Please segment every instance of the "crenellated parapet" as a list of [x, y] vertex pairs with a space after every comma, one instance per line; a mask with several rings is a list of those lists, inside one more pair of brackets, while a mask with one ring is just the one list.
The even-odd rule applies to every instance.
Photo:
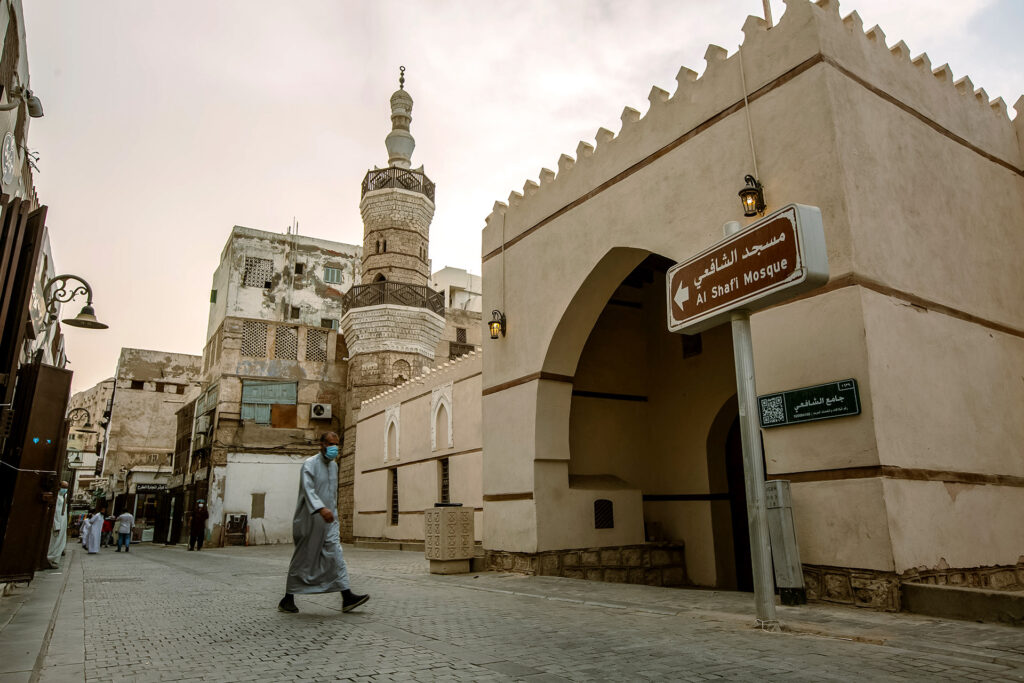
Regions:
[[362, 401], [360, 408], [365, 415], [371, 413], [385, 405], [397, 403], [420, 394], [426, 389], [439, 386], [481, 372], [482, 351], [475, 350], [452, 360], [447, 361], [432, 368], [426, 367], [421, 374]]
[[837, 0], [786, 0], [787, 11], [771, 29], [763, 19], [751, 16], [743, 23], [744, 42], [731, 56], [722, 46], [708, 45], [703, 74], [682, 66], [677, 75], [674, 93], [654, 85], [649, 93], [646, 112], [625, 106], [617, 134], [603, 126], [596, 131], [594, 143], [581, 140], [573, 155], [563, 153], [557, 160], [555, 171], [542, 167], [538, 180], [527, 179], [521, 191], [513, 189], [506, 202], [496, 202], [486, 221], [483, 237], [484, 260], [518, 234], [552, 217], [572, 203], [654, 155], [669, 153], [719, 117], [742, 111], [744, 79], [756, 128], [757, 99], [784, 83], [814, 69], [829, 69], [954, 139], [1013, 171], [1024, 169], [1024, 96], [1014, 105], [1016, 116], [1009, 120], [1003, 99], [990, 100], [984, 89], [976, 88], [968, 77], [956, 78], [947, 63], [935, 67], [926, 53], [915, 55], [902, 40], [889, 45], [881, 27], [866, 29], [855, 11], [842, 18]]

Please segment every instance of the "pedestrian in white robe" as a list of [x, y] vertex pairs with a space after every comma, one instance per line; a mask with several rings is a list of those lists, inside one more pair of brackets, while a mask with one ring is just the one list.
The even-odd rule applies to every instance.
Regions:
[[351, 592], [347, 569], [340, 542], [340, 527], [337, 518], [338, 467], [337, 463], [339, 438], [336, 433], [329, 432], [322, 435], [320, 440], [321, 452], [309, 458], [302, 464], [296, 510], [293, 519], [293, 537], [295, 546], [289, 568], [285, 595], [278, 606], [281, 611], [292, 613], [299, 612], [294, 602], [294, 593], [306, 594], [342, 592], [342, 611], [347, 612], [365, 603], [370, 597]]
[[67, 531], [67, 515], [66, 504], [68, 489], [67, 481], [62, 481], [60, 490], [57, 497], [53, 523], [48, 547], [47, 558], [49, 565], [54, 569], [59, 567], [60, 560], [66, 547]]
[[89, 523], [90, 515], [87, 513], [82, 517], [79, 528], [79, 537], [82, 547], [85, 548], [87, 543]]
[[89, 554], [95, 554], [99, 552], [105, 509], [105, 505], [100, 505], [89, 519], [86, 531], [86, 542], [85, 547]]

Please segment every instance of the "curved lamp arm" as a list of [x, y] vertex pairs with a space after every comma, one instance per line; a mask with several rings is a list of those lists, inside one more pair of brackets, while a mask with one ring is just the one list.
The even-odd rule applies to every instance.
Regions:
[[[57, 304], [69, 302], [80, 294], [85, 294], [87, 298], [87, 305], [92, 305], [92, 293], [91, 286], [83, 279], [73, 274], [63, 274], [51, 278], [44, 287], [45, 304], [48, 315], [50, 321], [55, 320], [57, 316]], [[80, 284], [69, 287], [69, 280], [77, 280]], [[57, 288], [53, 287], [59, 284]]]

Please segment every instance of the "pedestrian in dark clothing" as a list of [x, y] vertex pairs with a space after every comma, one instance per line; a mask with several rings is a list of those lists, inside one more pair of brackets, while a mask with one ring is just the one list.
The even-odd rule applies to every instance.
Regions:
[[188, 551], [196, 550], [201, 551], [205, 539], [206, 523], [209, 517], [209, 514], [205, 507], [204, 503], [200, 501], [191, 516], [189, 542]]

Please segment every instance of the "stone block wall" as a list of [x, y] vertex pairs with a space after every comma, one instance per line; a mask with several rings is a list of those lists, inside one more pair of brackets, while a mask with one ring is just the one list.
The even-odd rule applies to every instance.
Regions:
[[597, 581], [671, 587], [692, 585], [686, 571], [684, 546], [675, 544], [645, 544], [608, 548], [594, 548], [551, 551], [536, 554], [486, 550], [486, 568], [497, 571], [508, 571], [540, 576], [556, 576]]
[[913, 569], [898, 575], [894, 572], [826, 566], [804, 565], [803, 570], [808, 599], [826, 602], [887, 611], [899, 611], [902, 607], [900, 591], [900, 585], [906, 583], [918, 583], [1004, 590], [1012, 590], [1024, 587], [1024, 555], [1016, 565], [969, 568], [957, 568]]
[[426, 286], [429, 280], [430, 268], [428, 257], [429, 228], [434, 212], [434, 204], [426, 196], [416, 192], [393, 189], [386, 189], [367, 193], [359, 204], [364, 225], [364, 237], [362, 271], [362, 284], [373, 283], [379, 274], [388, 280]]

